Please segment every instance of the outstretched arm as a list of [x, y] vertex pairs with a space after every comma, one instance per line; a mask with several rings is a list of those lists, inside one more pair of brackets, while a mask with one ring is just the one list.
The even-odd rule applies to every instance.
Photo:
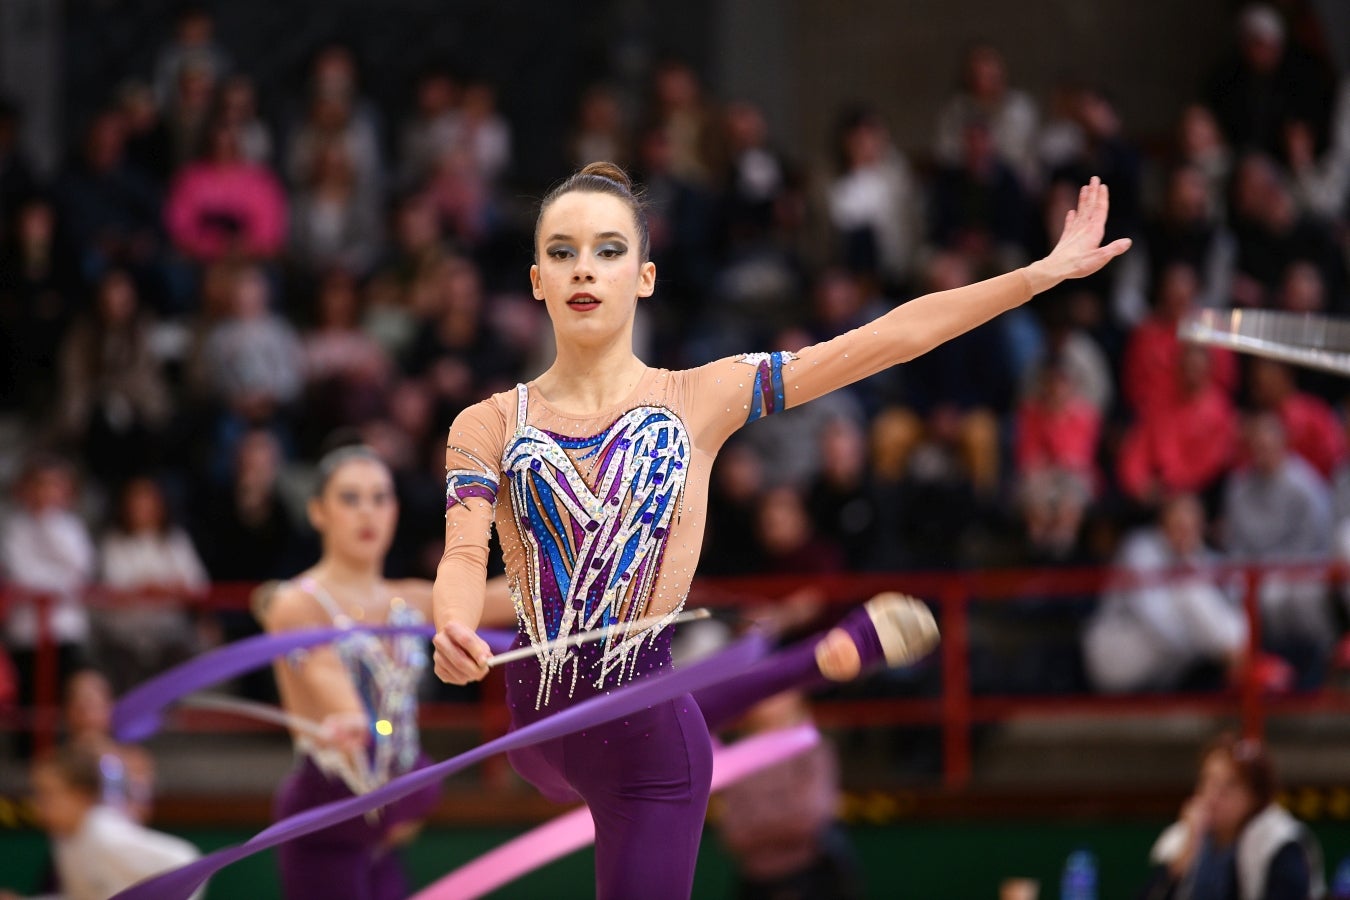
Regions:
[[736, 428], [770, 412], [797, 405], [921, 355], [1019, 305], [1066, 280], [1091, 275], [1130, 247], [1129, 238], [1101, 246], [1109, 204], [1108, 189], [1095, 177], [1081, 189], [1077, 208], [1068, 212], [1062, 237], [1050, 254], [1020, 270], [963, 287], [915, 298], [864, 326], [796, 353], [758, 354], [714, 362], [695, 370], [696, 378], [691, 387], [697, 399], [693, 406], [706, 412], [695, 427], [704, 446], [716, 447]]

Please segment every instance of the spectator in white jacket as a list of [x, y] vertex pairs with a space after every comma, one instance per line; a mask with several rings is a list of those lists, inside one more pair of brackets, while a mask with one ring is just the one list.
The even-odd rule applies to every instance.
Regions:
[[12, 592], [4, 614], [4, 637], [19, 676], [21, 705], [32, 705], [35, 695], [34, 674], [37, 648], [42, 630], [38, 604], [48, 602], [47, 628], [59, 651], [58, 675], [62, 681], [81, 665], [89, 637], [89, 621], [84, 594], [95, 573], [96, 551], [84, 521], [73, 511], [76, 495], [76, 477], [69, 464], [59, 458], [42, 456], [28, 461], [17, 483], [17, 506], [0, 531], [0, 566]]
[[[32, 900], [106, 900], [145, 878], [187, 864], [201, 855], [195, 846], [182, 839], [137, 825], [116, 809], [101, 802], [100, 756], [81, 747], [68, 746], [35, 762], [31, 775], [35, 813], [52, 843], [59, 893], [46, 895]], [[18, 895], [0, 890], [0, 900], [19, 900]], [[204, 887], [193, 894], [194, 900], [205, 893]]]
[[1175, 690], [1202, 666], [1230, 672], [1241, 664], [1248, 637], [1247, 621], [1239, 597], [1220, 588], [1212, 568], [1219, 558], [1204, 544], [1205, 512], [1195, 496], [1187, 494], [1170, 499], [1163, 507], [1156, 526], [1140, 529], [1126, 538], [1114, 564], [1118, 575], [1087, 627], [1084, 637], [1084, 658], [1090, 678], [1099, 690], [1112, 693], [1145, 690]]
[[95, 613], [95, 632], [98, 655], [118, 694], [143, 680], [192, 655], [196, 644], [187, 605], [206, 590], [208, 577], [191, 539], [169, 516], [166, 500], [158, 484], [152, 478], [140, 477], [127, 482], [121, 492], [116, 524], [101, 540], [102, 584], [112, 592], [109, 603]]

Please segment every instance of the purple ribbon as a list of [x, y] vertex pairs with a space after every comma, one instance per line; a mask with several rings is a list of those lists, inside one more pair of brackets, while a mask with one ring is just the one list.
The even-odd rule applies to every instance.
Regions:
[[[432, 637], [436, 631], [431, 625], [401, 626], [381, 626], [293, 630], [274, 634], [264, 634], [241, 640], [190, 660], [140, 684], [118, 700], [113, 710], [112, 731], [118, 742], [137, 742], [146, 740], [163, 728], [163, 712], [177, 700], [196, 691], [261, 667], [294, 651], [332, 642], [358, 629], [379, 635], [411, 634]], [[494, 654], [507, 650], [515, 639], [515, 632], [492, 630], [479, 632]]]
[[114, 900], [187, 900], [213, 873], [240, 859], [389, 804], [498, 753], [518, 749], [610, 721], [691, 692], [737, 677], [763, 656], [768, 646], [762, 637], [752, 634], [711, 657], [676, 671], [638, 681], [607, 695], [592, 697], [457, 756], [398, 777], [371, 792], [309, 809], [276, 823], [242, 844], [223, 848], [186, 865], [141, 882], [115, 895]]

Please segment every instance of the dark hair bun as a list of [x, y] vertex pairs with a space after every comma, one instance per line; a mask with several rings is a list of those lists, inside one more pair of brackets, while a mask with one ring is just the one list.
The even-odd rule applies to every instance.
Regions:
[[586, 165], [578, 172], [578, 176], [593, 176], [607, 179], [616, 183], [631, 193], [634, 188], [630, 177], [622, 168], [612, 162], [604, 161], [596, 161]]

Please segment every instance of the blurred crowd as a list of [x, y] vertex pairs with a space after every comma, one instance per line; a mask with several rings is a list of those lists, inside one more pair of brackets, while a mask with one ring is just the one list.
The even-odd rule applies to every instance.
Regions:
[[[1031, 676], [1037, 689], [1151, 690], [1224, 679], [1249, 662], [1240, 593], [1205, 570], [1219, 562], [1350, 557], [1350, 393], [1343, 379], [1178, 343], [1177, 320], [1200, 306], [1342, 314], [1350, 309], [1350, 73], [1337, 72], [1314, 30], [1258, 4], [1235, 17], [1231, 51], [1204, 83], [1176, 86], [1188, 99], [1171, 135], [1136, 135], [1106, 85], [1065, 80], [1044, 97], [1022, 90], [996, 44], [973, 45], [959, 62], [926, 146], [900, 148], [875, 110], [843, 108], [815, 147], [782, 147], [760, 108], [717, 92], [679, 59], [655, 65], [643, 104], [600, 82], [576, 98], [572, 138], [557, 150], [557, 176], [598, 158], [629, 166], [649, 197], [658, 295], [639, 310], [638, 353], [651, 364], [681, 368], [742, 351], [798, 348], [855, 327], [919, 294], [956, 287], [1034, 260], [1054, 243], [1080, 184], [1096, 174], [1111, 186], [1109, 237], [1133, 236], [1135, 249], [1099, 276], [1056, 290], [916, 361], [741, 432], [714, 471], [703, 573], [713, 575], [1110, 563], [1124, 574], [1186, 567], [1187, 578], [1142, 587], [1125, 579], [1081, 610], [1071, 671]], [[0, 103], [0, 424], [11, 502], [0, 526], [0, 564], [10, 587], [57, 596], [52, 626], [68, 670], [93, 650], [118, 691], [201, 646], [249, 632], [247, 614], [194, 622], [182, 606], [211, 583], [291, 576], [314, 556], [303, 508], [314, 460], [335, 434], [363, 439], [391, 463], [402, 508], [389, 574], [431, 576], [442, 549], [443, 434], [460, 409], [542, 371], [550, 357], [548, 320], [527, 291], [536, 186], [515, 176], [512, 148], [530, 133], [497, 110], [495, 85], [450, 67], [427, 67], [400, 108], [375, 108], [352, 47], [321, 46], [290, 97], [263, 97], [217, 38], [209, 11], [190, 7], [175, 20], [152, 71], [122, 73], [54, 176], [40, 179], [21, 151], [24, 117]], [[1326, 581], [1291, 576], [1264, 582], [1260, 593], [1271, 685], [1316, 685], [1334, 658], [1348, 610]], [[30, 674], [37, 619], [21, 596], [8, 605], [3, 632], [21, 682]], [[94, 584], [146, 599], [92, 613], [83, 599]]]

